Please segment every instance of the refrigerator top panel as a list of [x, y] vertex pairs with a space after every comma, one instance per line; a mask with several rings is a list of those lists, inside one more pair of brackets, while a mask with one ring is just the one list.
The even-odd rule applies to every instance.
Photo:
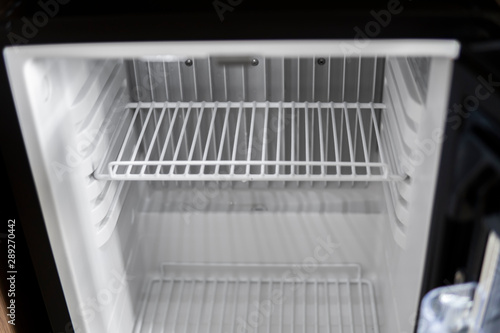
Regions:
[[28, 58], [39, 57], [85, 57], [94, 58], [111, 57], [161, 59], [184, 59], [187, 55], [191, 56], [202, 57], [223, 55], [236, 56], [250, 56], [254, 55], [273, 56], [345, 56], [353, 55], [362, 56], [430, 56], [452, 58], [458, 57], [460, 46], [458, 42], [453, 40], [412, 40], [408, 39], [388, 40], [289, 40], [216, 41], [154, 42], [107, 43], [30, 45], [6, 47], [4, 51], [8, 62], [14, 57]]

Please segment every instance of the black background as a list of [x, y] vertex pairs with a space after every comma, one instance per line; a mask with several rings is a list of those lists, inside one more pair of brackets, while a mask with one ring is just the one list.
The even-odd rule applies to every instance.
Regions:
[[[17, 209], [14, 199], [10, 182], [6, 176], [5, 159], [1, 158], [0, 168], [1, 180], [0, 186], [2, 199], [0, 238], [0, 251], [1, 255], [0, 260], [0, 286], [4, 295], [7, 296], [8, 285], [6, 280], [7, 250], [7, 226], [9, 218], [15, 220], [16, 270], [16, 293], [15, 297], [16, 303], [16, 328], [18, 332], [34, 332], [47, 333], [52, 332], [45, 307], [35, 273]], [[28, 207], [22, 207], [22, 209], [31, 209]], [[29, 221], [23, 221], [23, 223], [29, 223]], [[6, 298], [6, 303], [10, 300]]]

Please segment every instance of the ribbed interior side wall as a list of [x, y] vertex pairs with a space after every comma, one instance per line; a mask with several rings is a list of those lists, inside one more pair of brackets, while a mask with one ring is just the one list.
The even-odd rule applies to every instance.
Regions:
[[401, 247], [405, 247], [406, 237], [406, 230], [409, 222], [409, 207], [411, 200], [412, 185], [413, 181], [412, 177], [418, 164], [414, 155], [421, 118], [425, 111], [425, 95], [427, 82], [422, 81], [424, 77], [428, 76], [428, 67], [423, 66], [421, 73], [415, 66], [415, 61], [410, 58], [389, 58], [386, 67], [386, 83], [384, 87], [384, 101], [388, 109], [382, 114], [381, 128], [382, 137], [384, 144], [393, 154], [388, 155], [395, 160], [391, 163], [398, 168], [399, 173], [407, 175], [403, 181], [395, 182], [390, 182], [384, 185], [386, 189], [387, 199], [390, 211], [394, 213], [391, 226], [394, 238]]
[[[134, 275], [130, 276], [130, 272], [143, 270], [140, 260], [136, 260], [138, 239], [134, 233], [133, 213], [138, 203], [133, 200], [124, 205], [125, 197], [141, 196], [141, 186], [111, 181], [98, 181], [92, 177], [93, 172], [102, 161], [110, 145], [114, 132], [119, 128], [123, 104], [129, 102], [129, 94], [126, 83], [125, 67], [120, 59], [99, 59], [95, 60], [79, 59], [58, 61], [57, 65], [68, 77], [61, 78], [51, 77], [53, 81], [59, 80], [65, 83], [65, 95], [68, 102], [68, 112], [73, 122], [76, 147], [71, 150], [78, 166], [82, 178], [88, 180], [82, 190], [87, 196], [91, 219], [86, 221], [95, 232], [96, 253], [86, 255], [95, 255], [94, 264], [101, 271], [100, 278], [106, 291], [113, 290], [105, 302], [100, 302], [98, 310], [102, 312], [105, 325], [111, 327], [120, 325], [133, 326], [134, 304], [129, 296], [136, 297], [143, 279]], [[85, 313], [91, 313], [90, 301], [81, 305]], [[102, 297], [102, 290], [95, 290], [97, 298]]]
[[[74, 77], [82, 77], [81, 84], [76, 80], [67, 85], [76, 91], [72, 94], [69, 88], [67, 92], [68, 98], [71, 104], [70, 112], [74, 122], [79, 155], [86, 170], [85, 175], [89, 180], [86, 190], [92, 206], [93, 222], [98, 230], [110, 220], [117, 220], [122, 198], [120, 194], [123, 184], [116, 182], [106, 182], [98, 181], [92, 177], [92, 173], [101, 162], [109, 146], [113, 134], [117, 129], [120, 117], [120, 106], [128, 100], [128, 92], [124, 83], [125, 79], [125, 73], [123, 63], [117, 59], [87, 61], [79, 60], [61, 64], [68, 66], [68, 72], [73, 72]], [[74, 63], [80, 63], [85, 72], [79, 73]]]

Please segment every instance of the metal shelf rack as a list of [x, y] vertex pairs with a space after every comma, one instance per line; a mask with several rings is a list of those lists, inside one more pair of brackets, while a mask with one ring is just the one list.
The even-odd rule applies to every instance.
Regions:
[[161, 270], [161, 275], [151, 280], [146, 289], [139, 319], [136, 323], [134, 333], [151, 332], [321, 332], [379, 333], [379, 329], [377, 319], [374, 294], [371, 282], [361, 278], [361, 267], [357, 264], [319, 265], [317, 271], [303, 278], [283, 278], [284, 273], [293, 265], [278, 264], [266, 265], [237, 264], [233, 265], [215, 264], [163, 264]]
[[127, 116], [121, 131], [104, 166], [94, 174], [97, 179], [111, 180], [176, 181], [305, 181], [379, 181], [398, 180], [403, 178], [390, 163], [389, 152], [384, 150], [379, 129], [381, 113], [385, 111], [385, 105], [381, 103], [269, 102], [150, 102], [130, 103], [126, 105]]

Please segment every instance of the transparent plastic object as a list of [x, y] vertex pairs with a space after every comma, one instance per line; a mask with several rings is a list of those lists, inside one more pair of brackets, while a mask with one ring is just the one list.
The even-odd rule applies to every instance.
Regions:
[[437, 288], [429, 292], [423, 299], [421, 308], [418, 328], [417, 333], [463, 333], [470, 332], [470, 328], [472, 323], [471, 312], [473, 305], [473, 297], [478, 283], [470, 282], [472, 283], [459, 284]]

